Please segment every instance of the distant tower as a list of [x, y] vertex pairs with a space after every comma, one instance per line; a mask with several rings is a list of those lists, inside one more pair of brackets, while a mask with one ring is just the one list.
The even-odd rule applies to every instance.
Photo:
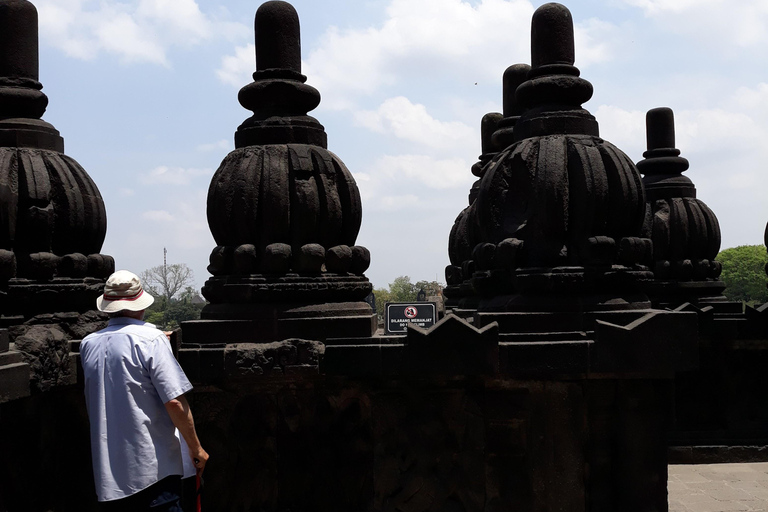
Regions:
[[[369, 250], [355, 244], [362, 217], [360, 193], [350, 172], [338, 157], [327, 150], [327, 137], [322, 125], [307, 113], [319, 105], [320, 95], [301, 72], [299, 15], [289, 3], [270, 0], [259, 7], [255, 19], [257, 71], [253, 74], [254, 82], [243, 87], [238, 96], [241, 104], [254, 113], [236, 129], [234, 150], [224, 160], [213, 177], [208, 193], [208, 223], [218, 246], [211, 253], [209, 270], [213, 275], [201, 290], [210, 303], [202, 312], [202, 321], [186, 326], [184, 341], [191, 341], [214, 321], [226, 320], [232, 342], [281, 339], [308, 335], [313, 339], [351, 335], [370, 336], [375, 328], [375, 318], [365, 299], [373, 287], [363, 274], [370, 264]], [[336, 321], [321, 328], [311, 321], [335, 316]], [[201, 334], [201, 341], [211, 342], [207, 335]]]
[[648, 206], [645, 230], [653, 242], [655, 280], [646, 287], [654, 302], [659, 301], [665, 305], [687, 302], [697, 302], [699, 298], [719, 296], [725, 287], [724, 283], [718, 279], [722, 267], [715, 259], [719, 251], [721, 239], [719, 224], [716, 216], [706, 204], [696, 197], [696, 188], [692, 181], [682, 174], [689, 166], [688, 160], [679, 156], [681, 151], [675, 147], [674, 113], [670, 108], [663, 107], [649, 110], [646, 117], [647, 151], [643, 153], [644, 159], [636, 164], [642, 175]]
[[54, 127], [41, 119], [49, 102], [38, 79], [38, 25], [36, 8], [27, 0], [0, 0], [0, 309], [6, 325], [37, 314], [61, 311], [84, 311], [94, 309], [95, 299], [102, 291], [104, 279], [115, 269], [112, 257], [100, 254], [106, 231], [106, 213], [102, 198], [94, 182], [76, 161], [65, 155], [63, 139]]

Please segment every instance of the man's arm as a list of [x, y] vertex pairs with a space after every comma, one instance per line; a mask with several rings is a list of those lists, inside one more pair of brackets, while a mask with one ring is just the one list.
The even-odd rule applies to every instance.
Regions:
[[202, 448], [194, 427], [194, 420], [188, 403], [184, 395], [171, 400], [164, 404], [169, 415], [173, 423], [183, 437], [189, 448], [190, 454], [193, 460], [198, 473], [201, 474], [209, 457], [206, 451]]

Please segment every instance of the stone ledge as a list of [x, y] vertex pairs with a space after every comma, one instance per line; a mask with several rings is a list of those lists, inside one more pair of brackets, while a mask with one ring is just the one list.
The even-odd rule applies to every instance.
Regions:
[[670, 446], [668, 450], [668, 458], [669, 464], [704, 464], [729, 463], [768, 462], [768, 445], [739, 445], [735, 446], [719, 445], [711, 446]]
[[[30, 366], [24, 362], [12, 362], [14, 363], [0, 365], [0, 403], [2, 403], [17, 399], [26, 397], [30, 395]], [[21, 354], [17, 352], [11, 352], [7, 354], [14, 354], [21, 358]]]

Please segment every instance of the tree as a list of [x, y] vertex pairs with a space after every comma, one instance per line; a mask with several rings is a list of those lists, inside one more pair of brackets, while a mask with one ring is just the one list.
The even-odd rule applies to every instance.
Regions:
[[436, 281], [427, 281], [423, 280], [417, 282], [414, 286], [418, 294], [418, 291], [423, 289], [425, 292], [427, 297], [432, 297], [437, 296], [442, 294], [443, 284]]
[[146, 291], [155, 297], [155, 302], [146, 310], [145, 319], [163, 329], [168, 330], [177, 328], [182, 321], [199, 319], [205, 301], [195, 301], [199, 296], [193, 287], [194, 281], [192, 270], [185, 263], [167, 264], [164, 258], [164, 264], [145, 270], [140, 274], [140, 278]]
[[390, 296], [390, 302], [407, 302], [414, 301], [419, 290], [411, 282], [409, 276], [398, 276], [393, 282], [389, 284]]
[[177, 328], [183, 321], [199, 319], [201, 311], [206, 302], [202, 300], [192, 286], [187, 286], [183, 292], [179, 294], [179, 298], [173, 298], [169, 300], [164, 296], [157, 297], [155, 301], [148, 309], [145, 316], [146, 321], [154, 324], [159, 328], [165, 330], [171, 330]]
[[181, 291], [186, 287], [189, 287], [194, 284], [194, 279], [192, 270], [185, 263], [165, 264], [158, 266], [146, 270], [140, 274], [140, 278], [145, 289], [156, 298], [163, 297], [168, 301], [172, 299]]
[[722, 264], [722, 273], [720, 278], [726, 285], [724, 295], [731, 300], [741, 300], [751, 305], [768, 302], [768, 289], [766, 285], [768, 281], [765, 271], [765, 267], [768, 262], [768, 253], [763, 245], [746, 245], [727, 249], [719, 253], [716, 259]]

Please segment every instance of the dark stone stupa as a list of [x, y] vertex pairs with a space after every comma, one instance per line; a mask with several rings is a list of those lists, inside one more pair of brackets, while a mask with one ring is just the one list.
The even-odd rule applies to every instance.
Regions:
[[673, 110], [665, 107], [650, 109], [646, 117], [647, 151], [643, 153], [644, 159], [636, 164], [642, 175], [647, 198], [647, 210], [644, 231], [653, 240], [654, 254], [654, 281], [647, 283], [646, 288], [654, 303], [676, 306], [686, 302], [697, 304], [714, 300], [725, 301], [721, 294], [726, 285], [718, 279], [722, 266], [715, 260], [720, 248], [721, 237], [718, 219], [712, 211], [697, 195], [694, 183], [682, 173], [689, 168], [688, 160], [680, 156], [680, 150], [675, 147], [675, 131]]
[[42, 120], [48, 101], [38, 77], [38, 41], [37, 10], [27, 0], [3, 0], [0, 4], [0, 297], [1, 327], [24, 321], [37, 314], [61, 311], [63, 306], [68, 311], [82, 312], [94, 309], [94, 300], [102, 291], [104, 279], [114, 270], [114, 259], [100, 253], [106, 231], [106, 213], [102, 198], [94, 182], [76, 161], [64, 154], [64, 142], [58, 131], [50, 124]]
[[[301, 67], [299, 20], [295, 9], [287, 2], [273, 1], [264, 3], [256, 13], [255, 22], [257, 71], [253, 74], [254, 82], [240, 89], [239, 101], [254, 114], [240, 125], [235, 134], [235, 150], [226, 157], [212, 179], [208, 196], [208, 221], [217, 246], [211, 254], [209, 270], [213, 275], [201, 290], [210, 303], [203, 310], [200, 321], [185, 325], [185, 343], [210, 343], [213, 338], [230, 343], [276, 340], [292, 337], [328, 338], [372, 335], [376, 320], [365, 299], [373, 288], [363, 273], [370, 264], [370, 251], [355, 244], [362, 216], [360, 195], [352, 175], [338, 157], [327, 150], [327, 136], [321, 123], [307, 114], [320, 103], [320, 93], [306, 83]], [[227, 336], [212, 336], [213, 330], [225, 329]]]
[[555, 309], [574, 311], [596, 308], [618, 309], [650, 306], [646, 296], [638, 290], [638, 284], [652, 278], [649, 266], [652, 255], [652, 241], [641, 236], [645, 212], [645, 198], [639, 172], [626, 154], [599, 136], [598, 123], [581, 105], [592, 97], [592, 85], [580, 77], [574, 62], [573, 24], [570, 12], [560, 4], [546, 4], [537, 10], [532, 21], [531, 69], [514, 94], [523, 111], [513, 128], [511, 144], [490, 163], [481, 181], [477, 198], [453, 229], [450, 247], [472, 247], [472, 263], [457, 261], [460, 251], [452, 251], [452, 265], [475, 272], [462, 278], [472, 279], [473, 287], [482, 297], [478, 309], [501, 311]]

